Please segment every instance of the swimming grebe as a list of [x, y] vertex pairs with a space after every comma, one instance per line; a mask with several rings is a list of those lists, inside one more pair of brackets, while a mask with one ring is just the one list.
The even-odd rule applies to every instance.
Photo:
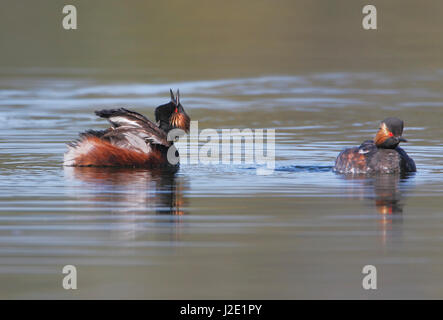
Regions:
[[155, 112], [156, 124], [144, 116], [136, 112], [123, 108], [95, 111], [95, 114], [108, 120], [112, 126], [105, 130], [91, 130], [81, 133], [78, 140], [68, 144], [68, 150], [64, 156], [64, 166], [71, 166], [129, 167], [144, 167], [149, 168], [166, 166], [170, 165], [167, 158], [168, 149], [173, 145], [173, 141], [168, 141], [168, 131], [177, 128], [189, 133], [190, 119], [180, 102], [180, 97], [178, 89], [175, 98], [171, 89], [171, 101], [156, 108]]
[[403, 121], [397, 118], [390, 117], [385, 119], [381, 122], [380, 127], [373, 141], [371, 140], [364, 141], [359, 147], [349, 148], [342, 151], [337, 158], [333, 170], [340, 173], [364, 174], [377, 173], [393, 173], [416, 172], [416, 167], [414, 162], [402, 148], [398, 147], [399, 143], [408, 141], [402, 137], [404, 125]]

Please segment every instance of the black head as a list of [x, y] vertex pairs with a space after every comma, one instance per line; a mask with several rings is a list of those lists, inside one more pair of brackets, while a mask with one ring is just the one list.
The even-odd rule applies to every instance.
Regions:
[[407, 142], [407, 140], [402, 137], [404, 125], [404, 122], [400, 119], [393, 117], [388, 117], [381, 122], [379, 130], [374, 140], [376, 145], [381, 148], [393, 149], [397, 147], [400, 142]]
[[180, 94], [178, 89], [175, 98], [171, 88], [170, 90], [171, 101], [156, 108], [155, 113], [156, 122], [157, 122], [160, 128], [167, 132], [175, 128], [179, 128], [187, 132], [189, 131], [190, 119], [180, 102]]
[[389, 131], [396, 137], [401, 137], [404, 127], [404, 123], [401, 119], [393, 117], [388, 117], [381, 122], [384, 123]]

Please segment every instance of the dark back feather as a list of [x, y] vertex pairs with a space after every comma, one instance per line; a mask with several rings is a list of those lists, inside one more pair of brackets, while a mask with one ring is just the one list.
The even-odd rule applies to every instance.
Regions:
[[146, 126], [150, 127], [154, 124], [150, 120], [141, 114], [124, 108], [117, 109], [107, 109], [99, 110], [95, 111], [95, 114], [100, 117], [105, 118], [115, 127], [124, 126], [144, 127]]
[[117, 109], [107, 109], [95, 111], [95, 114], [103, 118], [105, 118], [111, 123], [115, 130], [109, 130], [103, 135], [100, 137], [110, 140], [120, 141], [129, 137], [128, 135], [137, 136], [143, 139], [148, 143], [153, 144], [159, 144], [167, 146], [171, 144], [167, 140], [167, 134], [154, 123], [144, 116], [134, 111], [123, 108]]

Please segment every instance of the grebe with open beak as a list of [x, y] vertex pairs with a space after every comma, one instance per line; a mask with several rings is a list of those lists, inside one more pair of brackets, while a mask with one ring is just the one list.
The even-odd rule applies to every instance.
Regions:
[[111, 127], [105, 130], [89, 130], [80, 134], [80, 138], [68, 144], [68, 150], [64, 156], [64, 166], [71, 166], [129, 167], [140, 167], [144, 168], [161, 167], [170, 165], [167, 156], [169, 148], [173, 145], [173, 141], [168, 141], [168, 132], [174, 129], [181, 129], [188, 134], [190, 126], [190, 119], [180, 102], [180, 97], [178, 89], [175, 98], [171, 89], [171, 101], [156, 108], [155, 112], [156, 124], [138, 113], [124, 108], [94, 111], [96, 115], [106, 119], [111, 123]]

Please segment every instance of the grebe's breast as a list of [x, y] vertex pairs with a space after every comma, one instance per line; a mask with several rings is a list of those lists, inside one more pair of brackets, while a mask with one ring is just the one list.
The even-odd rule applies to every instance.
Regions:
[[401, 147], [397, 147], [394, 149], [388, 149], [378, 148], [372, 140], [369, 140], [362, 143], [359, 147], [349, 148], [342, 151], [337, 158], [333, 170], [340, 173], [353, 174], [389, 173], [406, 172], [416, 172], [416, 167], [414, 162]]

